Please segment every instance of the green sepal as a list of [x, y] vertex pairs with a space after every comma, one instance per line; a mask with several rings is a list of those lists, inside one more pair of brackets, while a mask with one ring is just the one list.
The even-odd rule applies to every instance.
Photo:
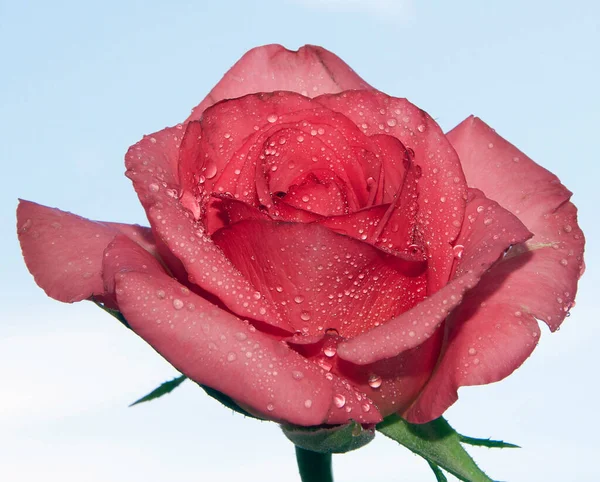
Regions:
[[302, 427], [298, 426], [282, 424], [281, 428], [286, 437], [297, 446], [306, 450], [323, 454], [344, 453], [355, 450], [364, 446], [374, 439], [375, 433], [374, 427], [365, 428], [360, 424], [351, 420], [348, 424], [337, 426]]
[[141, 403], [147, 402], [158, 398], [169, 393], [179, 386], [179, 385], [188, 378], [184, 375], [180, 375], [182, 376], [177, 377], [172, 380], [163, 383], [158, 387], [143, 397], [129, 405], [131, 407]]
[[500, 440], [484, 439], [469, 437], [458, 433], [460, 442], [474, 446], [481, 446], [491, 448], [521, 448], [520, 446], [502, 441]]
[[410, 424], [397, 415], [393, 414], [377, 425], [377, 430], [426, 459], [430, 464], [432, 463], [452, 474], [464, 482], [494, 482], [477, 465], [461, 445], [459, 435], [448, 423], [445, 419], [441, 417], [426, 424]]

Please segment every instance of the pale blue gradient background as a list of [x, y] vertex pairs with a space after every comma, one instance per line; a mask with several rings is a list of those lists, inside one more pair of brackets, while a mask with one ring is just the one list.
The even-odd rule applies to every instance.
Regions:
[[[571, 318], [552, 336], [546, 328], [534, 356], [509, 379], [489, 387], [462, 389], [460, 402], [446, 413], [449, 421], [466, 435], [501, 438], [524, 446], [513, 451], [470, 450], [478, 462], [496, 479], [508, 481], [600, 481], [598, 461], [598, 295], [600, 175], [598, 156], [600, 9], [596, 1], [436, 1], [428, 2], [358, 1], [153, 1], [53, 2], [0, 0], [1, 257], [0, 390], [0, 480], [10, 482], [35, 481], [298, 481], [292, 447], [274, 424], [255, 422], [231, 413], [188, 382], [163, 400], [129, 409], [126, 405], [176, 372], [134, 335], [88, 302], [70, 306], [47, 299], [24, 268], [13, 227], [17, 196], [98, 219], [145, 224], [145, 217], [128, 179], [123, 176], [123, 153], [143, 135], [182, 121], [234, 61], [254, 45], [276, 42], [295, 49], [305, 43], [321, 44], [341, 56], [371, 84], [390, 94], [407, 97], [428, 111], [448, 130], [473, 112], [558, 176], [572, 191], [588, 241], [587, 268]], [[431, 481], [435, 479], [424, 461], [381, 436], [363, 450], [334, 458], [337, 481]]]

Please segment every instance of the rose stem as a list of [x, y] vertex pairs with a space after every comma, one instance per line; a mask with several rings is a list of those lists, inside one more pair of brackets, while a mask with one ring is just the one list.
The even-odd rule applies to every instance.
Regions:
[[297, 462], [302, 482], [333, 482], [332, 468], [331, 465], [332, 458], [331, 454], [323, 454], [303, 449], [297, 446], [295, 446]]

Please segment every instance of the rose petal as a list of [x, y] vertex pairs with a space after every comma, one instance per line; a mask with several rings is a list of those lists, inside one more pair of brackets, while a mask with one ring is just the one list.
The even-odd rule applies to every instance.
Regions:
[[105, 292], [101, 275], [102, 253], [113, 238], [119, 234], [124, 234], [155, 256], [156, 250], [150, 229], [140, 226], [92, 221], [73, 214], [27, 201], [21, 200], [17, 210], [17, 224], [19, 239], [26, 264], [38, 285], [52, 298], [69, 303], [86, 299], [92, 296], [102, 296]]
[[568, 201], [570, 194], [557, 179], [499, 136], [479, 119], [469, 118], [448, 134], [461, 156], [469, 184], [476, 185], [516, 214], [535, 235], [523, 245], [515, 246], [505, 258], [484, 276], [477, 287], [468, 294], [460, 308], [452, 315], [447, 325], [447, 343], [435, 372], [417, 401], [404, 416], [412, 422], [426, 422], [437, 417], [458, 399], [458, 387], [491, 383], [503, 379], [519, 367], [535, 348], [540, 332], [536, 319], [542, 319], [555, 331], [572, 306], [581, 269], [584, 238], [577, 224], [576, 208]]
[[177, 164], [180, 144], [184, 131], [176, 126], [156, 133], [143, 139], [129, 149], [126, 158], [127, 172], [145, 208], [156, 238], [161, 240], [176, 257], [182, 262], [190, 281], [218, 298], [230, 309], [241, 316], [251, 318], [285, 330], [291, 329], [287, 323], [279, 318], [277, 314], [251, 285], [227, 259], [206, 233], [203, 224], [196, 220], [193, 214], [181, 204], [178, 198], [180, 193]]
[[335, 328], [342, 336], [352, 337], [405, 311], [421, 300], [424, 295], [425, 263], [415, 263], [387, 254], [372, 246], [338, 234], [316, 224], [297, 224], [248, 220], [237, 223], [214, 234], [213, 239], [233, 263], [279, 311], [283, 319], [289, 320], [290, 324], [307, 335], [319, 334], [328, 328]]
[[[229, 105], [230, 110], [237, 112], [234, 118], [244, 118], [262, 114], [262, 123], [269, 119], [271, 125], [263, 128], [257, 122], [258, 132], [251, 136], [243, 137], [245, 141], [231, 158], [219, 153], [217, 157], [211, 155], [211, 164], [216, 158], [216, 166], [223, 166], [218, 179], [212, 189], [218, 192], [229, 192], [249, 203], [258, 202], [268, 207], [272, 204], [271, 192], [287, 192], [289, 186], [299, 183], [311, 171], [329, 171], [351, 189], [345, 191], [350, 210], [366, 206], [371, 201], [369, 178], [380, 172], [380, 163], [374, 151], [378, 146], [372, 143], [346, 117], [314, 103], [299, 110], [296, 94], [280, 92], [275, 95], [259, 94], [229, 101], [218, 105]], [[211, 135], [209, 128], [203, 138]], [[234, 124], [233, 129], [237, 133], [238, 126]], [[377, 185], [373, 178], [372, 184]]]
[[[350, 418], [346, 412], [333, 406], [333, 394], [343, 389], [340, 380], [328, 380], [317, 367], [289, 349], [285, 344], [258, 331], [254, 327], [204, 300], [171, 278], [131, 243], [119, 237], [107, 250], [105, 258], [105, 272], [115, 278], [118, 303], [131, 328], [179, 370], [191, 379], [222, 392], [267, 418], [299, 425], [318, 425], [324, 423], [342, 423]], [[362, 423], [373, 423], [382, 419], [376, 410], [363, 413], [355, 403], [356, 410], [353, 417]]]
[[[392, 358], [361, 366], [345, 361], [336, 355], [337, 344], [343, 339], [336, 333], [332, 334], [328, 333], [318, 337], [297, 335], [288, 341], [297, 352], [331, 374], [347, 381], [360, 392], [361, 399], [367, 397], [374, 401], [377, 408], [384, 417], [392, 413], [403, 411], [410, 406], [428, 379], [437, 361], [443, 335], [439, 329], [436, 334], [417, 347]], [[347, 397], [336, 397], [336, 404], [343, 406], [347, 403]], [[370, 410], [369, 405], [362, 404], [363, 410]]]
[[302, 47], [297, 51], [291, 51], [280, 45], [273, 44], [255, 48], [247, 52], [225, 75], [209, 94], [192, 112], [188, 120], [199, 119], [204, 111], [210, 106], [224, 99], [238, 98], [251, 93], [281, 91], [292, 91], [310, 97], [327, 93], [334, 93], [352, 89], [367, 89], [372, 88], [363, 80], [344, 62], [334, 54], [318, 46], [307, 45]]
[[306, 210], [325, 216], [336, 216], [348, 213], [348, 205], [345, 186], [341, 180], [330, 171], [321, 172], [317, 171], [311, 171], [300, 183], [292, 185], [285, 195], [285, 201], [286, 203], [299, 209]]
[[419, 182], [419, 206], [417, 230], [420, 236], [426, 243], [429, 265], [428, 291], [432, 293], [445, 285], [450, 276], [452, 261], [452, 245], [460, 230], [466, 195], [466, 185], [458, 157], [436, 122], [426, 113], [404, 99], [393, 98], [376, 91], [352, 91], [334, 95], [319, 96], [314, 100], [333, 110], [342, 113], [360, 126], [365, 134], [370, 135], [385, 133], [393, 136], [400, 140], [402, 144], [414, 152], [414, 162], [421, 167], [422, 176]]
[[557, 329], [574, 300], [579, 276], [583, 266], [584, 235], [578, 225], [576, 209], [569, 201], [571, 194], [560, 182], [558, 178], [537, 164], [497, 134], [480, 119], [470, 117], [450, 132], [448, 137], [460, 155], [468, 183], [482, 190], [485, 194], [516, 215], [535, 236], [527, 242], [527, 249], [535, 254], [524, 267], [535, 278], [537, 288], [533, 291], [525, 291], [516, 300], [528, 305], [536, 318], [544, 320], [553, 331]]
[[479, 192], [472, 192], [466, 208], [466, 221], [458, 237], [460, 252], [454, 279], [436, 293], [396, 318], [355, 338], [340, 344], [338, 351], [340, 357], [355, 364], [364, 365], [395, 356], [418, 345], [432, 336], [451, 311], [460, 305], [467, 290], [472, 288], [477, 284], [484, 273], [511, 245], [525, 241], [532, 235], [518, 219], [509, 212], [486, 198]]

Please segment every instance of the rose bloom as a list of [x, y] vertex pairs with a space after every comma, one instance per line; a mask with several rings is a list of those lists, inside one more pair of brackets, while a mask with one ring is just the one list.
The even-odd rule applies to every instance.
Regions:
[[568, 190], [553, 175], [526, 156], [478, 118], [469, 117], [446, 135], [429, 115], [405, 99], [392, 97], [372, 88], [335, 55], [319, 47], [306, 46], [295, 52], [271, 44], [247, 52], [183, 123], [147, 136], [130, 148], [126, 156], [127, 173], [148, 216], [150, 227], [93, 221], [23, 200], [18, 207], [18, 232], [26, 264], [47, 295], [64, 302], [93, 299], [121, 312], [131, 328], [183, 374], [232, 398], [240, 407], [262, 418], [299, 425], [340, 424], [352, 419], [362, 423], [375, 423], [393, 412], [416, 424], [436, 419], [456, 400], [459, 386], [487, 384], [504, 378], [520, 366], [535, 348], [540, 334], [537, 318], [556, 331], [574, 303], [577, 281], [583, 269], [584, 240]]

